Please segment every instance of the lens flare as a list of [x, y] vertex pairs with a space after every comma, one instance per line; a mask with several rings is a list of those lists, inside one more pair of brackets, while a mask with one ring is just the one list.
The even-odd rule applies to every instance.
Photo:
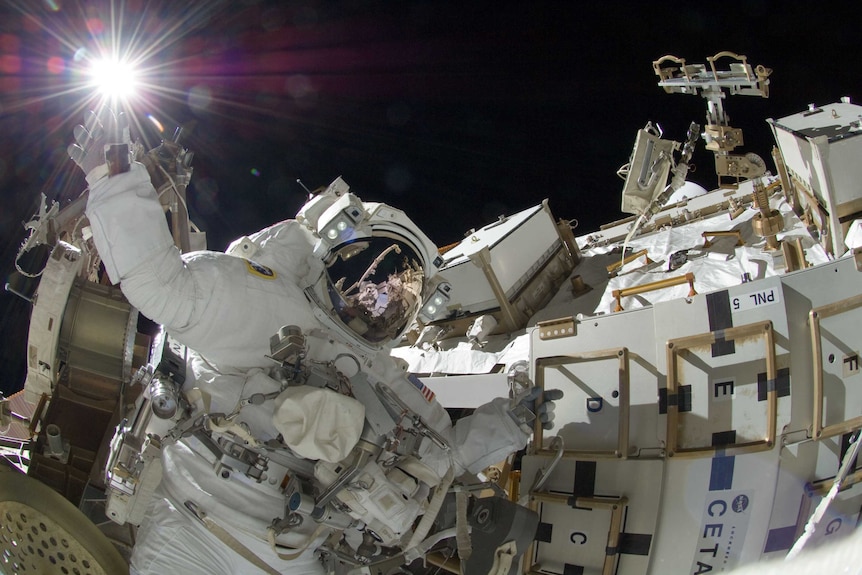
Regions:
[[151, 114], [147, 114], [146, 116], [150, 121], [157, 129], [159, 133], [163, 133], [164, 131], [164, 127], [162, 123], [155, 117]]
[[137, 78], [134, 68], [127, 62], [111, 59], [93, 61], [90, 72], [91, 85], [103, 95], [110, 98], [128, 98], [134, 95], [137, 87]]
[[61, 74], [65, 69], [65, 63], [63, 59], [59, 57], [54, 56], [49, 58], [46, 62], [46, 68], [49, 73], [55, 75]]

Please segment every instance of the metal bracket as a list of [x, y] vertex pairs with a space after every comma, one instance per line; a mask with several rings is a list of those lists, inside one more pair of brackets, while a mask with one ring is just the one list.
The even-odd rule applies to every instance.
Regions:
[[824, 399], [824, 381], [822, 340], [820, 323], [822, 319], [845, 313], [862, 306], [862, 293], [830, 304], [814, 308], [809, 313], [809, 325], [812, 343], [813, 385], [814, 392], [813, 405], [813, 424], [812, 435], [814, 439], [823, 439], [833, 436], [846, 433], [862, 427], [862, 415], [846, 421], [829, 425], [824, 425], [823, 409]]
[[[536, 512], [539, 503], [564, 505], [584, 509], [608, 511], [611, 517], [601, 575], [610, 575], [614, 574], [619, 554], [619, 544], [621, 537], [623, 513], [628, 503], [628, 499], [624, 496], [620, 497], [576, 497], [564, 494], [540, 492], [530, 492], [530, 508]], [[539, 566], [530, 564], [536, 543], [534, 542], [525, 554], [523, 572], [531, 575], [545, 572], [539, 570]]]
[[537, 327], [540, 340], [548, 340], [561, 338], [576, 335], [576, 331], [575, 327], [576, 323], [572, 316], [557, 319], [538, 322]]
[[[557, 368], [572, 364], [601, 360], [618, 359], [619, 365], [617, 370], [619, 375], [619, 412], [617, 445], [615, 450], [611, 451], [585, 450], [565, 450], [563, 455], [580, 459], [615, 458], [625, 459], [628, 455], [629, 444], [630, 382], [630, 374], [628, 348], [622, 347], [577, 354], [573, 354], [554, 356], [537, 359], [535, 365], [536, 385], [544, 390], [546, 369]], [[543, 448], [543, 428], [541, 422], [538, 418], [534, 422], [534, 445], [539, 447], [535, 450], [536, 454], [553, 456], [557, 451]]]
[[[679, 444], [679, 406], [669, 402], [667, 409], [667, 457], [708, 457], [720, 449], [727, 454], [731, 455], [769, 450], [775, 445], [778, 393], [773, 385], [767, 391], [767, 407], [765, 435], [761, 440], [718, 447], [710, 446], [682, 448]], [[718, 340], [719, 332], [708, 332], [700, 334], [669, 340], [666, 345], [667, 355], [667, 391], [668, 397], [676, 396], [679, 391], [680, 381], [678, 364], [680, 356], [687, 350], [699, 347], [710, 346]], [[771, 320], [721, 330], [721, 337], [730, 340], [761, 336], [765, 342], [765, 357], [767, 381], [775, 381], [777, 372], [774, 334]]]

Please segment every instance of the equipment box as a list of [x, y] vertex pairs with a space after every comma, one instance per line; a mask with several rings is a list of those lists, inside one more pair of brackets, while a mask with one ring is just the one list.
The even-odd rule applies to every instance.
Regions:
[[[541, 204], [507, 217], [501, 216], [499, 220], [471, 233], [463, 240], [445, 252], [441, 274], [452, 286], [452, 305], [460, 319], [485, 314], [495, 315], [500, 329], [508, 331], [523, 328], [531, 316], [549, 301], [572, 270], [578, 258], [576, 245], [571, 236], [569, 223], [561, 222], [558, 228], [546, 201]], [[446, 324], [454, 321], [451, 317], [434, 324]]]
[[794, 182], [801, 206], [810, 216], [820, 232], [822, 244], [827, 251], [838, 257], [846, 250], [844, 239], [849, 227], [855, 219], [862, 217], [862, 163], [858, 162], [862, 154], [862, 107], [845, 101], [820, 107], [812, 106], [809, 110], [776, 120], [768, 120], [790, 176]]

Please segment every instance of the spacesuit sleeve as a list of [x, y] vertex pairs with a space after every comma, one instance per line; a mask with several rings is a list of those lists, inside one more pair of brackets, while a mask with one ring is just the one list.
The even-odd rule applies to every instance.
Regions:
[[138, 265], [172, 249], [174, 244], [166, 223], [164, 213], [147, 171], [143, 165], [135, 162], [129, 172], [109, 178], [103, 178], [91, 186], [86, 212], [93, 232], [93, 239], [111, 282], [117, 284]]
[[477, 408], [472, 414], [457, 421], [454, 427], [453, 440], [456, 463], [471, 473], [477, 473], [488, 467], [504, 460], [512, 453], [525, 447], [529, 438], [509, 414], [509, 400], [505, 398], [498, 398]]
[[509, 399], [497, 398], [475, 409], [473, 413], [456, 421], [454, 425], [445, 409], [415, 376], [407, 376], [391, 381], [389, 385], [409, 407], [418, 413], [427, 424], [444, 436], [451, 450], [451, 462], [447, 453], [434, 449], [431, 441], [424, 441], [421, 455], [423, 462], [434, 468], [442, 477], [450, 463], [454, 464], [456, 477], [466, 471], [475, 474], [506, 459], [512, 453], [524, 448], [529, 438], [509, 414]]
[[130, 302], [149, 318], [172, 330], [179, 331], [194, 323], [207, 303], [174, 243], [168, 228], [165, 215], [146, 168], [135, 162], [129, 172], [100, 180], [91, 187], [86, 211], [93, 234], [93, 239], [109, 278], [114, 283], [120, 283], [124, 294]]

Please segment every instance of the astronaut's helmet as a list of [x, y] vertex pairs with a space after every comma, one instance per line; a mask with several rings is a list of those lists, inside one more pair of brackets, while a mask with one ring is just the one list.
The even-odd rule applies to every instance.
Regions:
[[364, 202], [350, 192], [346, 183], [339, 177], [322, 193], [310, 199], [297, 214], [297, 220], [309, 229], [317, 239], [312, 253], [324, 262], [325, 270], [315, 285], [314, 298], [316, 305], [327, 308], [327, 320], [359, 343], [380, 349], [398, 343], [417, 317], [427, 323], [445, 311], [450, 286], [437, 274], [443, 262], [435, 245], [403, 211], [383, 203]]
[[375, 231], [371, 236], [350, 240], [331, 249], [325, 261], [326, 290], [333, 314], [349, 331], [365, 342], [375, 346], [397, 341], [415, 317], [422, 302], [426, 272], [424, 268], [423, 259], [410, 242], [391, 233]]

